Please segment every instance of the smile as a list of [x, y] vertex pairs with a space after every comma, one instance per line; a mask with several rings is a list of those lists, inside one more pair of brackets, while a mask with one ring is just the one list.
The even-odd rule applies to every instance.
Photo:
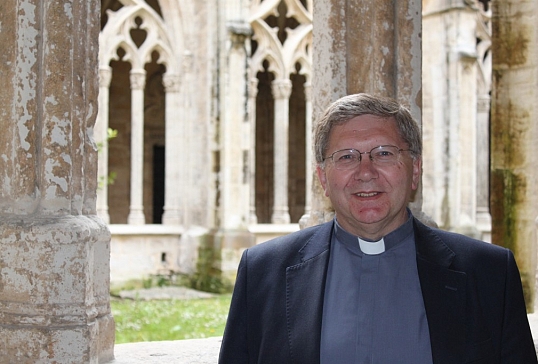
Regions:
[[378, 192], [372, 192], [370, 193], [357, 193], [356, 195], [359, 197], [372, 197], [378, 195]]

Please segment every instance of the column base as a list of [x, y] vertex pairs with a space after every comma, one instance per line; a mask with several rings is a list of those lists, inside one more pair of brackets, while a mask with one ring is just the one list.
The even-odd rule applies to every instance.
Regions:
[[181, 225], [182, 221], [181, 216], [179, 209], [174, 208], [168, 209], [165, 205], [164, 210], [164, 212], [162, 216], [162, 224], [165, 225]]
[[95, 216], [64, 216], [51, 218], [45, 217], [15, 217], [0, 221], [0, 339], [0, 362], [13, 363], [105, 363], [113, 360], [114, 324], [110, 309], [109, 276], [110, 234], [105, 224]]
[[131, 210], [128, 216], [128, 224], [131, 225], [144, 225], [145, 223], [145, 216], [142, 209], [137, 209], [131, 208]]
[[68, 327], [61, 326], [37, 327], [33, 326], [13, 327], [0, 325], [0, 337], [2, 337], [2, 345], [0, 349], [0, 363], [23, 363], [27, 364], [42, 363], [84, 363], [97, 364], [108, 363], [114, 360], [114, 348], [115, 326], [111, 314], [97, 319], [92, 324]]

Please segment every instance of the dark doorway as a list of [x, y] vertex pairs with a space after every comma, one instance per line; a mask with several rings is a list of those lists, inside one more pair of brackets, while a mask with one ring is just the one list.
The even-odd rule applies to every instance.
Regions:
[[154, 145], [153, 148], [153, 213], [153, 220], [152, 218], [154, 224], [162, 224], [162, 217], [164, 210], [164, 206], [165, 198], [164, 194], [165, 184], [165, 146]]

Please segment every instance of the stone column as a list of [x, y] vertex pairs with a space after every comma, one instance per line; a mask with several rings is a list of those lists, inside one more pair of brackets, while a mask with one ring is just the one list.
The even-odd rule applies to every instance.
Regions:
[[181, 195], [183, 191], [178, 185], [181, 178], [181, 172], [182, 160], [187, 158], [187, 154], [182, 153], [182, 141], [184, 120], [182, 120], [180, 92], [181, 80], [179, 75], [165, 73], [163, 77], [163, 81], [166, 95], [165, 103], [165, 122], [166, 126], [165, 135], [166, 140], [165, 161], [165, 198], [164, 211], [162, 221], [163, 225], [180, 225], [182, 222], [182, 212], [180, 207]]
[[105, 224], [96, 216], [97, 148], [93, 138], [93, 130], [97, 114], [98, 74], [97, 66], [100, 2], [96, 0], [73, 0], [68, 3], [36, 0], [5, 0], [0, 3], [0, 42], [3, 46], [0, 73], [4, 82], [0, 92], [0, 222], [0, 361], [4, 363], [104, 363], [113, 359], [114, 326], [109, 303], [109, 274], [110, 234]]
[[[313, 116], [315, 121], [327, 106], [338, 98], [350, 93], [365, 92], [379, 94], [395, 98], [409, 106], [412, 115], [421, 123], [421, 14], [422, 2], [418, 0], [405, 0], [394, 2], [363, 0], [317, 0], [313, 2], [313, 37], [313, 69], [312, 86]], [[316, 177], [313, 181], [312, 194], [312, 209], [308, 225], [316, 224], [332, 218], [332, 209]], [[420, 190], [416, 195], [412, 207], [416, 214], [420, 214], [422, 200]]]
[[538, 138], [538, 90], [536, 86], [538, 82], [538, 35], [536, 22], [538, 15], [538, 2], [530, 0], [492, 0], [492, 31], [493, 77], [491, 115], [491, 188], [490, 196], [492, 224], [492, 243], [509, 248], [513, 251], [519, 267], [528, 310], [533, 312], [536, 280], [536, 253], [537, 235], [535, 220], [538, 214], [538, 176], [537, 172]]
[[490, 113], [492, 76], [491, 36], [492, 31], [491, 24], [491, 10], [485, 11], [481, 6], [478, 12], [478, 16], [476, 32], [477, 44], [477, 58], [478, 70], [477, 93], [477, 192], [476, 223], [477, 227], [482, 234], [482, 239], [491, 243], [491, 219], [489, 199], [490, 191], [489, 165], [490, 155]]
[[244, 145], [243, 138], [250, 138], [250, 132], [244, 133], [245, 123], [248, 127], [248, 121], [246, 113], [247, 96], [246, 61], [245, 41], [249, 30], [245, 25], [244, 30], [237, 25], [233, 27], [229, 25], [228, 29], [231, 41], [228, 53], [229, 74], [225, 81], [223, 98], [224, 104], [222, 109], [224, 113], [224, 119], [221, 125], [222, 148], [221, 153], [221, 187], [221, 201], [220, 212], [222, 229], [242, 229], [246, 227], [248, 212], [248, 201], [249, 195], [244, 195], [244, 187], [247, 182], [244, 177], [244, 163], [248, 163], [243, 156]]
[[289, 151], [288, 140], [289, 118], [289, 99], [292, 89], [292, 85], [289, 79], [274, 80], [272, 84], [272, 89], [274, 100], [274, 163], [274, 203], [272, 216], [271, 220], [273, 224], [286, 224], [290, 223], [290, 219], [288, 201], [288, 155]]
[[226, 42], [227, 52], [224, 54], [227, 72], [223, 72], [220, 82], [222, 87], [221, 101], [222, 119], [219, 126], [220, 136], [220, 159], [219, 174], [221, 182], [220, 186], [219, 227], [214, 232], [213, 248], [220, 250], [220, 260], [212, 264], [220, 263], [221, 278], [225, 282], [234, 282], [241, 253], [244, 249], [254, 245], [254, 236], [247, 230], [249, 219], [251, 190], [249, 189], [250, 169], [250, 162], [249, 151], [251, 143], [251, 126], [248, 114], [249, 90], [249, 82], [247, 68], [247, 59], [249, 43], [249, 38], [251, 30], [247, 23], [240, 20], [226, 22], [228, 37]]
[[258, 92], [258, 78], [251, 78], [250, 81], [248, 91], [249, 100], [248, 101], [249, 109], [248, 113], [250, 126], [250, 143], [249, 166], [249, 186], [250, 190], [249, 209], [249, 224], [257, 224], [256, 203], [256, 185], [255, 181], [256, 165], [256, 100]]
[[447, 185], [446, 207], [449, 211], [445, 228], [479, 238], [481, 237], [476, 227], [476, 200], [477, 162], [477, 149], [472, 147], [477, 145], [477, 65], [476, 39], [477, 9], [456, 7], [444, 11], [443, 17], [458, 30], [458, 32], [448, 31], [445, 48], [443, 50], [449, 52], [446, 56], [447, 107], [446, 122], [448, 126], [447, 134], [448, 144], [440, 158], [446, 158], [448, 176]]
[[109, 91], [112, 75], [112, 71], [110, 67], [99, 69], [99, 107], [95, 129], [95, 138], [98, 145], [98, 180], [97, 203], [97, 214], [107, 225], [110, 221], [108, 209], [108, 188], [107, 184], [108, 176], [108, 138], [109, 116]]
[[[306, 109], [305, 115], [306, 119], [306, 131], [305, 129], [306, 137], [306, 141], [305, 145], [306, 153], [306, 165], [305, 174], [306, 172], [305, 181], [306, 179], [305, 188], [306, 191], [311, 191], [312, 187], [312, 182], [314, 171], [313, 149], [312, 134], [312, 130], [313, 126], [312, 122], [312, 87], [310, 82], [306, 82], [304, 86], [305, 93]], [[305, 197], [306, 197], [305, 206], [305, 215], [309, 216], [311, 208], [311, 202], [312, 196], [308, 192]]]
[[482, 233], [482, 240], [491, 241], [491, 218], [489, 204], [489, 162], [488, 164], [490, 146], [489, 145], [489, 126], [490, 95], [479, 95], [477, 107], [477, 138], [476, 142], [477, 160], [477, 183], [476, 187], [477, 191], [476, 221], [477, 227]]
[[203, 136], [202, 126], [193, 104], [196, 93], [196, 84], [193, 69], [193, 64], [194, 60], [193, 55], [190, 51], [184, 51], [181, 68], [183, 84], [182, 101], [183, 114], [182, 121], [182, 138], [180, 139], [182, 154], [190, 156], [182, 161], [182, 168], [181, 177], [179, 181], [179, 188], [182, 196], [181, 209], [184, 213], [182, 219], [182, 223], [187, 229], [193, 226], [204, 226], [205, 220], [202, 213], [208, 209], [203, 203], [201, 194], [204, 184], [199, 184], [202, 168], [198, 167], [207, 163], [202, 152], [203, 148], [202, 144]]
[[130, 212], [128, 218], [128, 224], [137, 225], [141, 225], [145, 224], [145, 219], [143, 205], [143, 170], [144, 148], [144, 92], [146, 76], [146, 71], [141, 69], [131, 71], [130, 78], [132, 94], [131, 109], [131, 161], [130, 204]]

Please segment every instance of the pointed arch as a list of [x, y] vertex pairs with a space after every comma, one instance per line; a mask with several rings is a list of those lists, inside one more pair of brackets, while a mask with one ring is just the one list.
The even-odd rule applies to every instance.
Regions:
[[[145, 63], [151, 62], [153, 52], [159, 52], [159, 57], [158, 62], [166, 66], [168, 72], [177, 73], [177, 52], [175, 52], [173, 44], [169, 38], [165, 23], [158, 13], [143, 0], [122, 0], [124, 6], [115, 12], [111, 11], [107, 11], [108, 21], [100, 34], [100, 45], [99, 60], [100, 68], [106, 68], [111, 60], [118, 60], [117, 51], [121, 47], [126, 53], [124, 60], [130, 62], [133, 69], [143, 69]], [[145, 31], [147, 35], [140, 47], [137, 46], [132, 38], [131, 33], [132, 29], [140, 29]], [[141, 20], [137, 25], [137, 19]]]
[[[257, 51], [252, 55], [251, 68], [253, 78], [259, 72], [263, 71], [263, 63], [266, 59], [269, 63], [269, 70], [274, 73], [277, 79], [285, 79], [289, 78], [290, 74], [295, 72], [295, 65], [297, 62], [301, 63], [303, 72], [309, 72], [311, 69], [311, 56], [310, 52], [312, 41], [312, 14], [303, 5], [300, 0], [255, 0], [252, 5], [250, 23], [254, 32], [253, 38], [258, 44]], [[293, 18], [300, 24], [293, 29], [285, 28], [286, 40], [282, 43], [278, 37], [278, 29], [270, 27], [266, 20], [270, 16], [281, 16], [283, 15], [287, 18]], [[282, 2], [286, 5], [287, 12], [284, 14], [278, 14], [278, 7]], [[309, 0], [307, 4], [312, 5]]]

